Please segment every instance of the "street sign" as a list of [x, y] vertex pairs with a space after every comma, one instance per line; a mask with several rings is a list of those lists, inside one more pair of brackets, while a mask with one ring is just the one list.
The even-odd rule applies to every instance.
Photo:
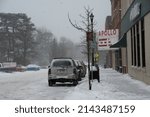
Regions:
[[114, 44], [118, 41], [119, 33], [118, 29], [112, 29], [108, 30], [100, 31], [97, 33], [98, 41], [98, 50], [110, 50], [111, 49], [110, 46]]

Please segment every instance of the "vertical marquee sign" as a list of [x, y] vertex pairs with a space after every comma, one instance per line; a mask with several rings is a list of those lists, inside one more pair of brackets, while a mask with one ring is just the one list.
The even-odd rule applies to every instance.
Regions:
[[118, 29], [108, 29], [110, 30], [100, 31], [97, 33], [98, 38], [97, 36], [98, 40], [98, 50], [109, 50], [113, 48], [110, 48], [110, 46], [118, 42], [118, 39], [119, 33]]

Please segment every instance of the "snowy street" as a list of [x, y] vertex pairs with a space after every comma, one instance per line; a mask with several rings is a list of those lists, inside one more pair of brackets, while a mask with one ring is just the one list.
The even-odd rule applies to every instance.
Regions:
[[122, 74], [115, 71], [111, 69], [105, 69], [101, 68], [100, 71], [101, 82], [99, 83], [98, 84], [97, 80], [92, 81], [92, 90], [89, 90], [88, 85], [88, 80], [87, 75], [82, 81], [81, 80], [77, 86], [74, 86], [70, 84], [56, 84], [55, 86], [49, 87], [47, 81], [47, 69], [43, 69], [39, 71], [30, 71], [22, 72], [8, 73], [4, 73], [0, 72], [0, 99], [3, 100], [31, 100], [76, 100], [74, 99], [81, 100], [127, 100], [143, 100], [150, 99], [150, 86], [143, 83], [139, 81], [133, 79], [129, 76], [126, 74]]
[[58, 87], [48, 87], [47, 78], [48, 77], [47, 74], [48, 70], [46, 69], [38, 71], [31, 71], [11, 73], [0, 73], [0, 99], [6, 99], [4, 100], [11, 99], [19, 100], [22, 99], [42, 99], [63, 99], [65, 95], [69, 91], [73, 90], [74, 87], [56, 86]]

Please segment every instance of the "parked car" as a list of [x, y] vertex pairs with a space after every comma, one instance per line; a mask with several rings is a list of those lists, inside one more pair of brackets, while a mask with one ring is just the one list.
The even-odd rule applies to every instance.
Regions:
[[86, 73], [86, 65], [82, 62], [84, 61], [75, 60], [77, 66], [77, 70], [78, 68], [80, 72], [80, 78], [83, 77], [81, 78], [85, 77]]
[[82, 61], [80, 61], [82, 67], [81, 67], [83, 71], [81, 75], [83, 77], [85, 77], [87, 69], [87, 68], [84, 62]]
[[39, 66], [35, 64], [29, 64], [28, 66], [27, 64], [26, 70], [29, 71], [35, 71], [40, 70], [40, 66]]
[[81, 76], [82, 70], [79, 64], [79, 61], [77, 60], [73, 60], [75, 61], [76, 69], [77, 67], [78, 76], [78, 80], [81, 81]]
[[74, 60], [71, 58], [54, 58], [51, 63], [49, 67], [48, 74], [48, 85], [51, 86], [57, 82], [71, 82], [75, 85], [79, 84], [78, 83], [78, 74], [75, 64]]
[[16, 71], [21, 72], [25, 71], [26, 69], [26, 67], [21, 65], [17, 65], [16, 67]]
[[79, 71], [80, 69], [80, 76], [81, 78], [85, 77], [86, 73], [86, 65], [82, 62], [84, 61], [77, 60], [78, 66]]

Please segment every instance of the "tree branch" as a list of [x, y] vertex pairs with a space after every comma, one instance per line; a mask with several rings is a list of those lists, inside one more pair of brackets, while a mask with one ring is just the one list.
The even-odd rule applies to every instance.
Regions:
[[68, 17], [69, 21], [73, 27], [77, 29], [78, 30], [85, 32], [87, 32], [85, 29], [75, 23], [72, 23], [72, 22], [69, 16], [69, 12], [68, 14]]

